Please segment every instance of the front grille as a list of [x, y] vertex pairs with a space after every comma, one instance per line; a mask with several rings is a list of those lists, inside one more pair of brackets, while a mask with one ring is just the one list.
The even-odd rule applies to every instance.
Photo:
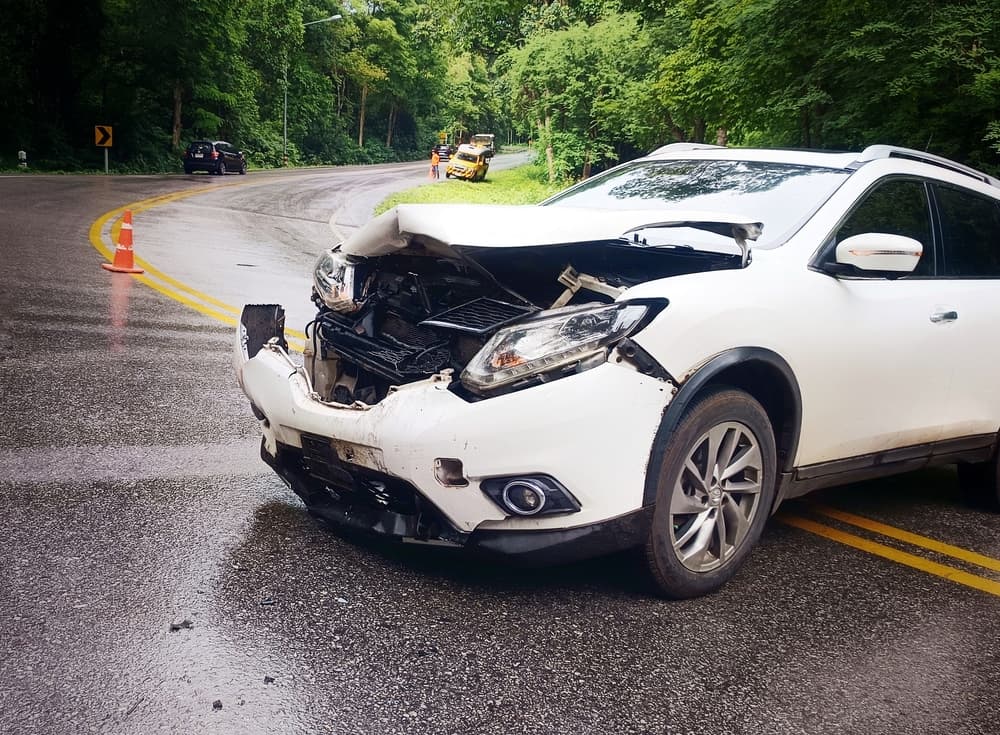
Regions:
[[455, 330], [478, 335], [483, 335], [535, 311], [534, 307], [507, 303], [488, 298], [479, 298], [445, 311], [419, 323], [420, 326], [431, 326]]
[[[436, 339], [437, 344], [427, 345], [423, 339], [421, 344], [407, 345], [387, 334], [380, 338], [372, 338], [324, 323], [321, 333], [324, 341], [333, 347], [337, 353], [368, 370], [395, 381], [419, 378], [438, 371], [449, 364], [450, 355], [441, 337]], [[425, 333], [430, 330], [419, 330]]]

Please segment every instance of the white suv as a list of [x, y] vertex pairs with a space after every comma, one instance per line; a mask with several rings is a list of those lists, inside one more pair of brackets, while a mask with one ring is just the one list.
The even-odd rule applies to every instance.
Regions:
[[997, 437], [1000, 426], [1000, 342], [991, 335], [1000, 321], [1000, 183], [985, 174], [922, 152], [882, 146], [851, 153], [732, 149], [677, 143], [585, 181], [535, 207], [401, 206], [375, 219], [316, 263], [313, 298], [318, 308], [301, 366], [287, 354], [280, 306], [246, 306], [236, 344], [239, 380], [263, 429], [262, 456], [317, 515], [334, 525], [410, 542], [453, 546], [533, 562], [559, 562], [641, 545], [661, 594], [680, 598], [713, 592], [737, 571], [780, 501], [826, 486], [943, 463], [959, 463], [963, 482], [982, 499], [997, 505]]

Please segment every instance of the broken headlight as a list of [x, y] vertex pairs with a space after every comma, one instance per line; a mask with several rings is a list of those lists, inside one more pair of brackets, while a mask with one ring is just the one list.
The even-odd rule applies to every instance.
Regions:
[[[498, 331], [466, 367], [461, 377], [463, 383], [473, 391], [484, 392], [513, 384], [529, 376], [551, 372], [577, 364], [591, 367], [600, 363], [610, 346], [628, 336], [645, 317], [649, 307], [641, 304], [617, 303], [617, 304], [560, 309], [542, 313], [528, 320]], [[589, 363], [586, 358], [599, 358]]]
[[358, 306], [355, 300], [356, 288], [356, 271], [354, 260], [349, 256], [331, 250], [323, 253], [318, 260], [314, 268], [314, 287], [321, 300], [331, 309], [340, 313], [348, 313], [356, 310]]

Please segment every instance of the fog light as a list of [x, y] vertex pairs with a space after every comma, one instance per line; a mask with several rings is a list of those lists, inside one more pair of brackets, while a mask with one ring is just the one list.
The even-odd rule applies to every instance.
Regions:
[[581, 508], [580, 504], [570, 492], [551, 476], [540, 474], [533, 475], [496, 477], [483, 479], [480, 484], [481, 490], [498, 506], [506, 513], [521, 516], [547, 515], [578, 512]]
[[505, 506], [510, 510], [519, 515], [533, 515], [541, 511], [545, 504], [546, 498], [544, 485], [535, 480], [527, 479], [509, 481], [503, 488], [502, 499]]

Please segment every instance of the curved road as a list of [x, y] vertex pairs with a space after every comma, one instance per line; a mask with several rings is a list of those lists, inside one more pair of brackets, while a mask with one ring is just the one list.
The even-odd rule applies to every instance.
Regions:
[[[232, 310], [244, 302], [280, 300], [291, 304], [290, 327], [309, 317], [308, 274], [318, 250], [334, 242], [329, 219], [345, 230], [362, 223], [387, 191], [424, 182], [422, 164], [262, 173], [241, 177], [0, 177], [0, 577], [0, 733], [598, 733], [994, 733], [1000, 704], [1000, 518], [963, 507], [951, 471], [926, 472], [829, 492], [776, 518], [747, 567], [722, 593], [676, 604], [652, 598], [629, 555], [551, 570], [517, 570], [344, 540], [320, 528], [256, 456], [258, 433], [229, 366]], [[135, 202], [135, 251], [158, 275], [144, 280], [100, 269], [120, 209]]]

